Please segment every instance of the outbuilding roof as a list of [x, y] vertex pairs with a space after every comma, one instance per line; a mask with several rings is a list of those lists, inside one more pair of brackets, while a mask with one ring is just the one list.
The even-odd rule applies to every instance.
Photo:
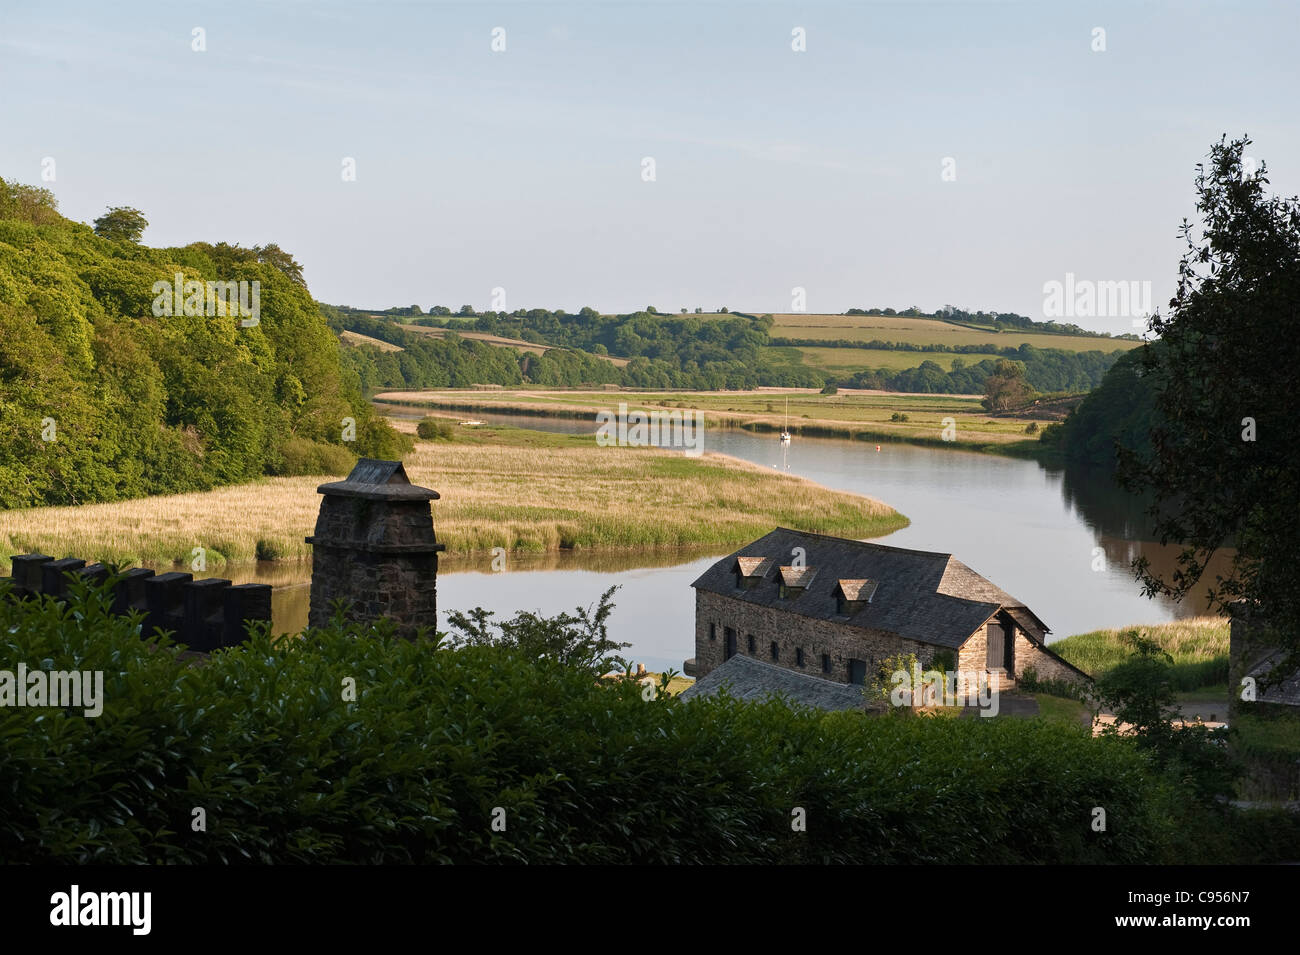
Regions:
[[775, 696], [791, 702], [828, 710], [865, 709], [866, 705], [863, 686], [834, 682], [742, 655], [732, 657], [702, 677], [680, 694], [682, 699], [715, 695], [724, 690], [733, 698], [763, 701]]
[[[1005, 611], [1039, 643], [1050, 630], [1024, 604], [949, 554], [905, 549], [782, 528], [778, 528], [735, 553], [712, 564], [691, 586], [740, 601], [899, 636], [929, 644], [956, 648], [1000, 610]], [[806, 588], [796, 599], [781, 598], [778, 583], [795, 548], [802, 548], [806, 574], [799, 576]], [[747, 589], [739, 588], [735, 568], [758, 558], [769, 558], [781, 571]], [[870, 601], [848, 614], [840, 614], [840, 593], [850, 600]], [[858, 598], [848, 593], [857, 583]]]

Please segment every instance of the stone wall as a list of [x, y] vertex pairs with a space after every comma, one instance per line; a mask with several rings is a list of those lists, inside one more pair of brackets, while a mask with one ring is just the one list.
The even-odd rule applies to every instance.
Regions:
[[987, 668], [987, 626], [982, 626], [957, 650], [958, 666], [959, 670], [970, 672], [984, 672]]
[[[702, 677], [725, 661], [725, 627], [735, 629], [737, 653], [844, 684], [849, 682], [848, 663], [851, 658], [866, 662], [868, 683], [883, 659], [898, 653], [915, 653], [924, 666], [940, 648], [900, 638], [895, 635], [806, 616], [784, 610], [756, 605], [696, 589], [696, 638], [695, 673]], [[831, 657], [831, 673], [823, 673], [822, 654]], [[796, 649], [804, 650], [804, 666], [796, 665]], [[748, 651], [747, 637], [753, 634], [756, 648], [752, 654]], [[774, 641], [778, 646], [778, 659], [772, 660], [770, 648]], [[715, 624], [715, 636], [710, 638], [710, 623]]]
[[1032, 668], [1040, 680], [1055, 680], [1071, 683], [1087, 683], [1092, 681], [1087, 675], [1070, 664], [1047, 648], [1029, 639], [1018, 626], [1014, 637], [1015, 645], [1015, 678], [1020, 679], [1026, 669]]
[[[724, 662], [726, 627], [735, 629], [737, 653], [838, 682], [849, 682], [848, 662], [851, 658], [865, 661], [868, 682], [876, 671], [880, 660], [901, 653], [915, 653], [923, 668], [944, 648], [836, 621], [803, 616], [788, 610], [766, 607], [696, 589], [696, 651], [691, 671], [700, 678]], [[1022, 628], [1015, 626], [1013, 676], [1018, 679], [1026, 668], [1033, 666], [1040, 678], [1077, 682], [1086, 681], [1088, 677], [1029, 638]], [[980, 672], [987, 670], [987, 630], [983, 625], [955, 652], [958, 670]], [[831, 673], [822, 672], [822, 654], [831, 656]], [[796, 649], [804, 649], [804, 666], [796, 665]], [[769, 649], [774, 640], [778, 646], [778, 658], [773, 660]], [[747, 637], [752, 634], [756, 640], [753, 653], [748, 650]], [[714, 636], [710, 638], [710, 624], [714, 625]]]
[[[171, 632], [173, 641], [187, 646], [190, 650], [204, 652], [239, 645], [247, 639], [247, 625], [253, 621], [271, 621], [271, 586], [263, 584], [232, 585], [229, 579], [213, 578], [194, 580], [190, 573], [172, 572], [158, 574], [145, 568], [131, 568], [121, 573], [113, 587], [113, 613], [124, 615], [136, 611], [143, 613], [142, 634], [151, 635], [155, 629]], [[75, 558], [56, 559], [40, 553], [12, 557], [13, 593], [22, 598], [46, 595], [63, 600], [72, 581], [80, 578], [103, 584], [111, 574], [107, 567]]]

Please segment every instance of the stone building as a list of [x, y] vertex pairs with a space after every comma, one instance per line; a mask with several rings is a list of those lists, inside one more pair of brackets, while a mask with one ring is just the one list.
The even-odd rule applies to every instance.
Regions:
[[950, 651], [960, 671], [997, 674], [1004, 689], [1031, 666], [1040, 678], [1079, 682], [1090, 678], [1046, 648], [1047, 627], [1028, 607], [948, 554], [910, 550], [779, 528], [711, 566], [692, 584], [696, 592], [695, 657], [684, 664], [685, 673], [702, 678], [735, 657], [746, 656], [822, 680], [861, 685], [868, 682], [882, 660], [900, 653], [915, 653], [922, 665], [928, 665], [940, 651]]

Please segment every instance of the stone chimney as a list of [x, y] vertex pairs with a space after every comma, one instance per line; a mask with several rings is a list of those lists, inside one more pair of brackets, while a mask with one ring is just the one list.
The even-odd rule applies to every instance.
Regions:
[[389, 616], [402, 636], [412, 638], [420, 627], [436, 630], [436, 592], [437, 554], [446, 547], [436, 542], [430, 502], [439, 498], [438, 492], [411, 484], [401, 462], [361, 458], [345, 481], [322, 484], [317, 490], [323, 497], [314, 535], [305, 539], [314, 549], [309, 618], [310, 626], [325, 626], [331, 618], [331, 603], [340, 598], [349, 604], [348, 618], [366, 622]]

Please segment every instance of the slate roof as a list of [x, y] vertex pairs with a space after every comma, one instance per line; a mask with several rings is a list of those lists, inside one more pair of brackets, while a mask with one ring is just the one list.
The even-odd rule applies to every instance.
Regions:
[[[1041, 644], [1048, 629], [1025, 605], [948, 554], [898, 548], [779, 528], [710, 566], [691, 586], [736, 600], [857, 627], [890, 633], [928, 644], [957, 648], [1000, 609], [1004, 609]], [[785, 600], [779, 596], [778, 575], [770, 573], [751, 589], [738, 590], [735, 569], [741, 559], [768, 557], [773, 567], [790, 558], [794, 547], [804, 548], [806, 569], [813, 574], [806, 591]], [[869, 602], [847, 616], [838, 614], [837, 592], [841, 581], [870, 580], [877, 584]]]
[[729, 695], [737, 699], [762, 701], [776, 695], [792, 702], [827, 710], [845, 710], [866, 707], [862, 686], [834, 682], [738, 654], [724, 662], [682, 692], [681, 699], [716, 695], [725, 687]]

